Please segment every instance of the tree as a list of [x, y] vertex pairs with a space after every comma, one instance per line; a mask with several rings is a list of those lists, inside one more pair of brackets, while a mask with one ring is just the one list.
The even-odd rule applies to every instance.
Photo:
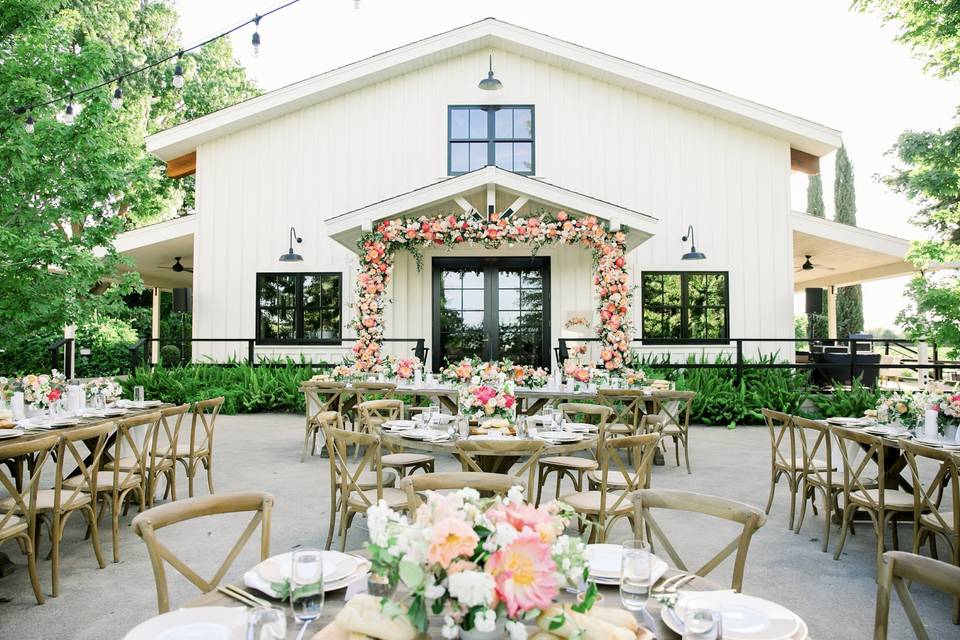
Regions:
[[823, 196], [822, 178], [819, 174], [815, 174], [808, 177], [807, 198], [807, 213], [821, 218], [825, 218], [825, 208]]
[[[856, 208], [853, 166], [843, 145], [837, 152], [834, 190], [835, 202], [835, 221], [850, 225], [856, 226]], [[838, 288], [836, 302], [837, 310], [837, 337], [845, 337], [851, 334], [862, 332], [864, 323], [862, 301], [862, 289], [859, 285]]]
[[[919, 273], [904, 291], [910, 303], [898, 316], [898, 321], [912, 339], [928, 338], [956, 350], [960, 345], [960, 281], [954, 268], [933, 273], [927, 268], [931, 265], [960, 262], [960, 125], [945, 131], [905, 131], [899, 137], [891, 151], [898, 162], [884, 181], [891, 189], [904, 195], [920, 207], [911, 221], [931, 233], [930, 240], [914, 243], [909, 256], [919, 269]], [[954, 78], [960, 73], [960, 8], [955, 0], [939, 2], [921, 2], [917, 0], [858, 0], [853, 4], [857, 9], [877, 11], [885, 21], [899, 25], [901, 30], [897, 40], [911, 47], [914, 53], [924, 60], [926, 70], [941, 78]]]
[[[178, 183], [165, 177], [162, 163], [145, 153], [144, 135], [254, 95], [256, 90], [233, 58], [226, 38], [184, 57], [182, 63], [188, 83], [182, 92], [171, 86], [172, 62], [124, 80], [122, 108], [111, 108], [113, 85], [75, 97], [76, 120], [72, 126], [63, 122], [64, 103], [41, 107], [28, 114], [14, 112], [14, 107], [43, 102], [71, 91], [78, 91], [170, 54], [181, 47], [175, 9], [167, 1], [109, 0], [97, 1], [12, 0], [0, 4], [0, 242], [0, 346], [10, 353], [26, 337], [50, 339], [62, 333], [62, 327], [99, 316], [101, 325], [112, 314], [122, 312], [122, 295], [140, 286], [137, 274], [121, 272], [124, 261], [112, 245], [118, 232], [144, 222], [159, 220], [192, 203], [191, 183]], [[27, 114], [36, 121], [34, 134], [28, 133], [23, 125]]]

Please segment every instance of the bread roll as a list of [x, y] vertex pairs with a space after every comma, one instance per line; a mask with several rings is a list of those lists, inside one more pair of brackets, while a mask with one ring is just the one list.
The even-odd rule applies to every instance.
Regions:
[[[537, 623], [540, 628], [563, 638], [569, 638], [574, 636], [579, 632], [583, 633], [578, 637], [582, 640], [635, 640], [636, 632], [610, 623], [596, 617], [591, 617], [572, 610], [569, 606], [559, 607], [554, 605], [545, 611], [537, 618]], [[561, 613], [564, 617], [564, 622], [559, 628], [550, 629], [551, 621]]]
[[628, 629], [635, 633], [640, 630], [641, 626], [632, 613], [627, 610], [595, 605], [587, 612], [588, 616]]
[[366, 594], [358, 594], [353, 597], [337, 615], [335, 619], [336, 625], [345, 631], [362, 634], [378, 640], [414, 640], [417, 634], [416, 630], [406, 616], [402, 615], [392, 618], [381, 611], [379, 598]]

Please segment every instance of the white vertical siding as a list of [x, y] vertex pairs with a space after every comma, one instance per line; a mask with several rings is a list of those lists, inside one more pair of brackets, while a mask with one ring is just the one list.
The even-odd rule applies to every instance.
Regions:
[[[535, 104], [537, 175], [552, 183], [647, 213], [661, 220], [657, 235], [628, 256], [635, 282], [642, 271], [689, 269], [730, 272], [730, 336], [792, 336], [792, 250], [789, 226], [789, 144], [765, 135], [555, 66], [497, 50], [497, 69], [506, 86], [494, 94], [477, 90], [475, 82], [485, 69], [487, 52], [470, 54], [399, 76], [205, 144], [198, 151], [198, 228], [195, 244], [195, 337], [254, 337], [256, 272], [299, 271], [341, 271], [344, 275], [344, 336], [352, 313], [356, 260], [348, 250], [325, 237], [324, 219], [439, 180], [446, 174], [448, 104]], [[430, 337], [430, 273], [417, 274], [411, 257], [399, 256], [386, 323], [387, 336]], [[559, 337], [568, 310], [592, 309], [589, 252], [559, 246], [544, 253], [553, 259], [553, 338]], [[698, 248], [708, 255], [706, 262], [690, 265], [679, 260], [686, 247], [680, 240], [689, 223], [695, 225]], [[291, 224], [303, 237], [303, 263], [288, 265], [276, 260], [286, 249]], [[245, 351], [244, 345], [196, 350], [218, 358]], [[342, 350], [321, 347], [303, 350], [313, 357], [329, 357]], [[278, 354], [290, 351], [261, 347], [258, 354]], [[635, 309], [638, 328], [640, 302], [638, 290]], [[517, 247], [505, 254], [522, 255], [526, 250]]]

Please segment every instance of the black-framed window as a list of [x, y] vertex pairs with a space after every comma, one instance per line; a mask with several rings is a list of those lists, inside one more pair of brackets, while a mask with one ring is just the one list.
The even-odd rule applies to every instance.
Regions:
[[457, 175], [492, 165], [520, 174], [533, 175], [535, 170], [534, 109], [533, 105], [506, 105], [502, 106], [449, 106], [448, 111], [448, 174]]
[[642, 329], [644, 342], [688, 342], [711, 343], [726, 342], [729, 337], [729, 297], [728, 272], [643, 272], [642, 277]]
[[310, 344], [341, 343], [342, 278], [341, 273], [257, 273], [257, 294], [256, 323], [257, 341], [262, 344]]

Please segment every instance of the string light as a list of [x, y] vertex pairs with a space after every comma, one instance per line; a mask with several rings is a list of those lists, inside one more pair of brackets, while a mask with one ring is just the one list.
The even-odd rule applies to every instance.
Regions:
[[[121, 85], [124, 78], [140, 74], [176, 58], [176, 62], [172, 84], [175, 88], [182, 89], [185, 84], [181, 57], [186, 53], [199, 49], [207, 44], [228, 36], [252, 23], [256, 26], [252, 41], [255, 56], [259, 54], [261, 39], [258, 28], [260, 19], [298, 3], [301, 0], [290, 0], [262, 14], [257, 14], [252, 18], [204, 41], [170, 55], [164, 57], [122, 74], [94, 85], [46, 100], [22, 105], [11, 109], [16, 115], [28, 113], [23, 126], [27, 133], [34, 133], [35, 122], [31, 111], [66, 101], [67, 105], [62, 114], [61, 119], [64, 124], [72, 125], [75, 121], [76, 115], [75, 98], [116, 83], [110, 105], [115, 109], [121, 109], [123, 102], [123, 94]], [[355, 7], [359, 7], [359, 1], [355, 0]]]
[[113, 109], [119, 109], [122, 107], [123, 99], [123, 95], [121, 85], [123, 78], [121, 75], [117, 80], [117, 85], [112, 98], [111, 105]]
[[255, 26], [255, 30], [252, 36], [252, 40], [253, 54], [255, 57], [259, 56], [259, 52], [261, 43], [261, 37], [259, 33], [259, 26], [260, 16], [256, 15], [253, 21]]
[[182, 52], [177, 54], [177, 62], [174, 70], [174, 74], [172, 84], [175, 88], [180, 89], [184, 88], [185, 81], [183, 75], [183, 69], [181, 63]]
[[64, 124], [70, 125], [74, 124], [75, 118], [73, 102], [73, 94], [70, 94], [68, 102], [63, 115], [63, 120]]

